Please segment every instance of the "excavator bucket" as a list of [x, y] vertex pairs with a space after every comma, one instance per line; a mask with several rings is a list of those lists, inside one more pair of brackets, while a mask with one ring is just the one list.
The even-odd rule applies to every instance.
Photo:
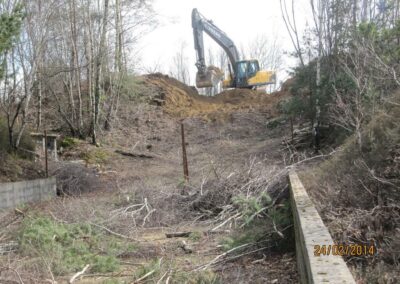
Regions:
[[208, 66], [206, 72], [202, 74], [198, 72], [197, 74], [196, 72], [196, 86], [197, 88], [201, 88], [212, 87], [216, 85], [222, 80], [223, 80], [224, 74], [220, 68], [213, 66]]

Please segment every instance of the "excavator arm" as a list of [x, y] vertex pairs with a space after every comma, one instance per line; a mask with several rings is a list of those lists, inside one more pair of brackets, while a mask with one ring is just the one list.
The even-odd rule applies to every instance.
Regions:
[[[220, 45], [227, 54], [232, 66], [239, 60], [239, 54], [236, 47], [231, 39], [221, 30], [197, 11], [197, 9], [193, 9], [192, 14], [192, 24], [194, 39], [194, 45], [195, 47], [197, 60], [195, 64], [198, 70], [196, 77], [196, 86], [201, 88], [214, 86], [219, 81], [223, 78], [223, 72], [216, 67], [212, 66], [207, 67], [205, 60], [205, 53], [203, 39], [203, 32], [204, 32]], [[232, 78], [233, 74], [231, 74]]]
[[196, 10], [198, 9], [192, 9], [192, 24], [194, 39], [194, 44], [196, 52], [196, 66], [198, 70], [196, 77], [196, 86], [199, 88], [210, 87], [214, 86], [223, 79], [224, 74], [220, 69], [214, 66], [207, 66], [205, 60], [205, 54], [203, 38], [203, 32], [204, 32], [220, 45], [227, 55], [230, 62], [229, 69], [230, 75], [227, 79], [223, 81], [223, 88], [256, 88], [264, 85], [276, 83], [276, 74], [272, 71], [261, 71], [257, 60], [240, 60], [238, 51], [235, 45], [231, 39], [211, 21], [207, 19]]

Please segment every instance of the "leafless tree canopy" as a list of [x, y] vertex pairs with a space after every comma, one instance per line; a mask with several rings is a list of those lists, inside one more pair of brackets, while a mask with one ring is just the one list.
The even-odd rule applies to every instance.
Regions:
[[[79, 0], [47, 1], [40, 0], [28, 1], [9, 0], [0, 2], [0, 13], [9, 13], [21, 4], [25, 16], [19, 36], [12, 48], [6, 54], [5, 59], [6, 65], [4, 78], [1, 82], [1, 111], [6, 115], [10, 136], [10, 142], [14, 147], [18, 147], [21, 136], [28, 122], [35, 123], [38, 131], [51, 127], [54, 120], [62, 123], [71, 135], [81, 137], [92, 136], [93, 142], [96, 143], [96, 133], [101, 121], [106, 129], [111, 126], [113, 118], [117, 112], [122, 81], [136, 68], [130, 62], [138, 62], [132, 57], [138, 41], [143, 35], [155, 27], [156, 22], [151, 0], [128, 0], [101, 0], [95, 1]], [[57, 110], [58, 117], [48, 117], [55, 112], [50, 110]]]

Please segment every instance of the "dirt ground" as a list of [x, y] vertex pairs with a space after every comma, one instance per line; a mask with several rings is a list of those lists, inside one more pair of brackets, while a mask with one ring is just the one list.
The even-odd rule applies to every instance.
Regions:
[[[75, 176], [82, 174], [97, 181], [94, 191], [82, 189], [83, 193], [77, 197], [61, 197], [49, 202], [26, 208], [24, 215], [13, 211], [1, 212], [0, 219], [8, 232], [16, 232], [25, 217], [40, 212], [60, 222], [69, 223], [86, 222], [93, 224], [106, 233], [136, 245], [136, 250], [120, 256], [122, 267], [118, 273], [108, 274], [85, 273], [76, 283], [195, 283], [188, 280], [176, 280], [173, 275], [181, 273], [195, 273], [203, 266], [224, 252], [220, 245], [223, 239], [230, 236], [234, 230], [230, 222], [215, 232], [211, 232], [219, 223], [203, 217], [205, 213], [195, 213], [187, 211], [182, 193], [189, 196], [200, 188], [206, 190], [220, 190], [216, 188], [206, 188], [211, 180], [228, 179], [244, 171], [253, 171], [260, 175], [271, 173], [284, 167], [280, 150], [282, 133], [289, 131], [286, 125], [272, 129], [267, 127], [268, 121], [276, 115], [275, 107], [278, 101], [264, 94], [265, 98], [246, 90], [250, 100], [258, 101], [247, 105], [228, 93], [223, 93], [219, 97], [194, 99], [190, 105], [180, 109], [173, 109], [171, 103], [161, 106], [145, 104], [126, 104], [120, 111], [118, 120], [112, 131], [102, 133], [103, 140], [98, 148], [82, 142], [62, 154], [64, 162], [51, 165], [54, 172], [67, 169], [72, 164]], [[222, 283], [297, 283], [295, 253], [265, 249], [259, 252], [211, 266], [205, 270], [218, 276]], [[26, 265], [29, 259], [14, 252], [0, 257], [0, 265], [11, 269], [0, 270], [0, 278], [16, 284], [19, 276], [26, 283], [66, 283], [71, 276], [53, 276], [51, 271], [37, 265]], [[155, 259], [159, 260], [162, 268], [159, 275], [135, 282], [132, 277], [141, 268]], [[181, 122], [185, 127], [190, 181], [185, 186], [182, 173]], [[166, 238], [164, 234], [173, 232], [195, 232], [196, 238]], [[2, 242], [11, 241], [16, 235], [2, 231]], [[224, 119], [215, 119], [220, 111], [228, 106], [230, 110], [224, 109]], [[82, 153], [93, 153], [93, 159], [82, 159]], [[274, 101], [267, 106], [258, 105], [269, 100]], [[122, 155], [120, 152], [143, 155], [139, 156]], [[186, 251], [183, 241], [190, 247], [191, 253]], [[192, 90], [185, 88], [184, 98]], [[191, 92], [191, 98], [199, 96]], [[211, 281], [198, 283], [221, 283]]]

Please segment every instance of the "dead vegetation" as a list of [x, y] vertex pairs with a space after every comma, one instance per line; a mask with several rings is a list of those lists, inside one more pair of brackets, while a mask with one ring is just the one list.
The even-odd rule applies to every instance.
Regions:
[[78, 196], [85, 193], [102, 190], [108, 189], [112, 189], [112, 183], [101, 177], [98, 169], [94, 167], [88, 167], [78, 162], [63, 162], [52, 165], [51, 175], [57, 177], [57, 195], [65, 195]]
[[358, 268], [355, 273], [369, 283], [395, 283], [399, 279], [400, 251], [400, 207], [398, 206], [400, 198], [399, 146], [399, 101], [400, 95], [397, 93], [388, 100], [384, 107], [361, 132], [361, 146], [354, 137], [349, 138], [333, 157], [314, 168], [302, 174], [302, 179], [305, 183], [324, 218], [335, 240], [339, 243], [373, 244], [377, 249], [376, 256], [352, 257], [348, 258], [349, 263]]
[[[226, 275], [237, 264], [255, 268], [257, 272], [247, 275], [249, 283], [263, 276], [271, 281], [283, 277], [294, 280], [296, 276], [292, 249], [284, 240], [290, 240], [291, 234], [290, 215], [282, 202], [286, 189], [283, 172], [275, 172], [274, 178], [270, 180], [264, 175], [273, 173], [255, 159], [244, 173], [238, 171], [227, 176], [217, 169], [220, 175], [203, 184], [192, 185], [190, 195], [180, 194], [181, 189], [176, 185], [174, 191], [162, 191], [158, 188], [152, 190], [144, 183], [140, 186], [123, 187], [113, 192], [104, 192], [96, 196], [84, 194], [78, 198], [74, 197], [62, 198], [49, 203], [27, 208], [22, 215], [11, 214], [2, 218], [10, 218], [18, 233], [18, 250], [7, 254], [14, 260], [4, 265], [13, 269], [1, 273], [1, 279], [14, 279], [13, 270], [17, 271], [24, 283], [31, 283], [26, 279], [54, 279], [58, 281], [69, 279], [98, 282], [114, 279], [121, 281], [169, 281], [173, 283], [219, 283], [239, 276], [239, 274]], [[290, 273], [277, 270], [266, 275], [262, 267], [269, 262], [270, 257], [285, 258], [289, 266]], [[12, 240], [10, 226], [7, 231], [2, 231], [5, 240]], [[37, 266], [25, 261], [16, 264], [23, 259], [35, 259]], [[168, 234], [172, 235], [176, 238], [169, 239]], [[74, 259], [80, 261], [70, 262]]]

